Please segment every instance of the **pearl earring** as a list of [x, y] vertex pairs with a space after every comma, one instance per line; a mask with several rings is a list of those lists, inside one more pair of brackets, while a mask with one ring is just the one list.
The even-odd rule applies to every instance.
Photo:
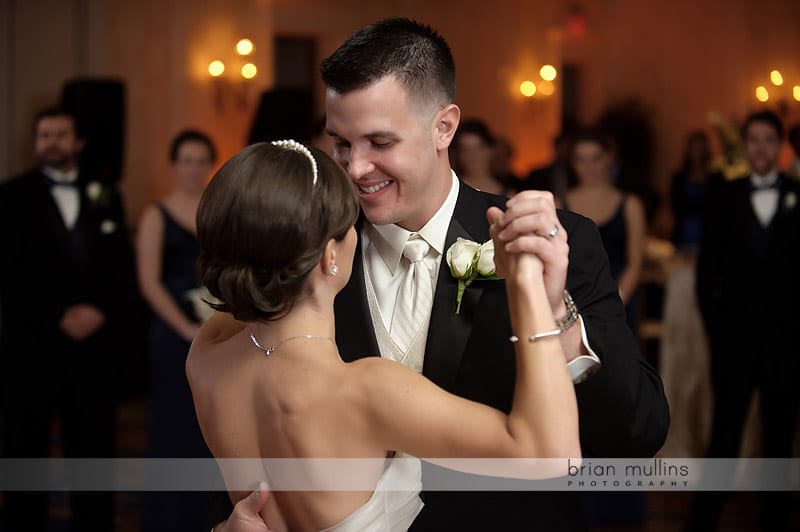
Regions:
[[331, 276], [335, 276], [338, 274], [339, 270], [338, 266], [334, 264], [331, 268], [330, 270], [330, 274]]

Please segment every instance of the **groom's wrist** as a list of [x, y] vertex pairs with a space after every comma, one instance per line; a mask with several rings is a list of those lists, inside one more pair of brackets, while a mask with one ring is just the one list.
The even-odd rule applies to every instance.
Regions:
[[567, 290], [563, 290], [562, 302], [558, 305], [554, 313], [554, 318], [557, 326], [564, 332], [565, 332], [569, 329], [577, 322], [579, 313], [577, 308], [571, 296]]

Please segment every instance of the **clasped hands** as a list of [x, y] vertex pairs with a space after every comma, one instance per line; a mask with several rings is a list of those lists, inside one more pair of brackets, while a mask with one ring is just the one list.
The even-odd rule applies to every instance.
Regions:
[[509, 255], [530, 254], [529, 256], [514, 259], [514, 268], [524, 261], [529, 265], [537, 264], [542, 270], [545, 287], [554, 318], [559, 318], [566, 314], [566, 307], [563, 298], [567, 272], [569, 247], [567, 241], [567, 235], [557, 216], [553, 195], [549, 192], [532, 190], [519, 193], [507, 202], [505, 212], [495, 206], [487, 210], [487, 219], [491, 225], [490, 233], [495, 243], [495, 265], [499, 276], [508, 278], [510, 265]]

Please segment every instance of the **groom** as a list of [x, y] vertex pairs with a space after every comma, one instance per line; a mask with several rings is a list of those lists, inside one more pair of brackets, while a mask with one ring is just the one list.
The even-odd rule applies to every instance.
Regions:
[[[363, 214], [358, 227], [360, 238], [350, 282], [336, 299], [336, 338], [341, 355], [348, 360], [375, 353], [402, 361], [452, 393], [508, 411], [514, 391], [514, 349], [508, 338], [512, 333], [524, 338], [538, 331], [511, 331], [503, 281], [476, 281], [465, 290], [459, 314], [455, 312], [458, 284], [444, 258], [457, 236], [481, 243], [490, 239], [485, 213], [491, 205], [506, 207], [503, 235], [511, 251], [536, 253], [545, 264], [545, 280], [554, 317], [564, 330], [560, 337], [576, 384], [584, 455], [610, 457], [652, 456], [666, 436], [668, 412], [659, 377], [640, 357], [635, 340], [625, 323], [625, 315], [596, 228], [586, 219], [554, 207], [552, 194], [527, 190], [511, 200], [479, 192], [461, 183], [451, 170], [447, 150], [460, 120], [460, 110], [454, 103], [455, 83], [454, 61], [445, 40], [431, 28], [406, 19], [388, 19], [361, 29], [321, 64], [326, 87], [327, 130], [334, 142], [334, 158], [349, 172], [358, 193]], [[543, 530], [577, 530], [585, 528], [575, 493], [483, 493], [424, 492], [425, 506], [411, 530], [527, 530], [534, 524]], [[425, 242], [423, 260], [434, 287], [433, 301], [425, 306], [417, 338], [405, 338], [396, 323], [408, 302], [401, 283], [410, 264], [403, 254], [408, 239]], [[264, 530], [250, 498], [239, 503], [231, 519], [215, 527], [216, 532]], [[564, 295], [565, 285], [577, 306], [576, 310]]]

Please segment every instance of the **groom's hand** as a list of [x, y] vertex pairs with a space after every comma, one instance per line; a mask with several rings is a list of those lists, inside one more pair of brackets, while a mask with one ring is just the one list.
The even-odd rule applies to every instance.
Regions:
[[217, 525], [212, 530], [212, 532], [270, 532], [270, 530], [259, 514], [259, 512], [265, 505], [269, 495], [269, 492], [265, 483], [261, 483], [256, 490], [247, 497], [239, 501], [234, 507], [233, 511], [228, 519]]
[[499, 240], [506, 243], [505, 250], [509, 253], [533, 253], [543, 262], [545, 287], [554, 317], [559, 318], [566, 314], [566, 306], [563, 300], [563, 292], [566, 282], [569, 247], [567, 243], [567, 235], [557, 216], [553, 195], [547, 191], [528, 190], [517, 194], [506, 203], [507, 208], [497, 222], [498, 226], [502, 229], [497, 235]]

